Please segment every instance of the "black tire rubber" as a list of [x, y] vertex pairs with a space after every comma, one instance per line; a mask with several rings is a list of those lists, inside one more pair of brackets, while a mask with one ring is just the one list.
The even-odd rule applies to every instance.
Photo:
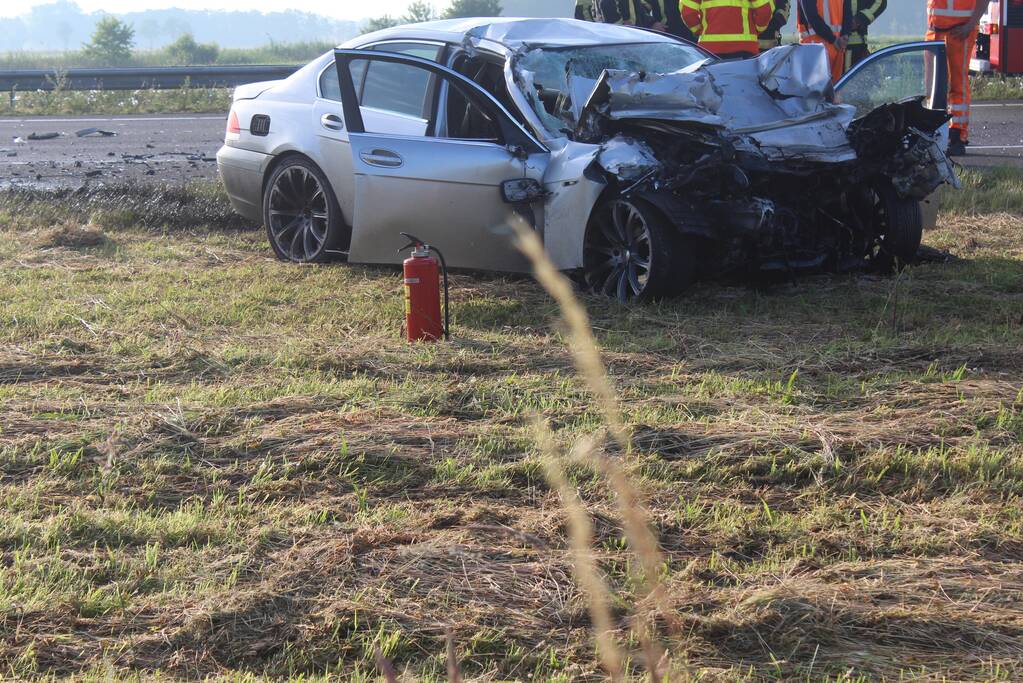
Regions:
[[883, 225], [877, 226], [880, 240], [876, 259], [878, 266], [887, 271], [897, 270], [914, 261], [921, 246], [923, 234], [923, 217], [919, 202], [902, 198], [890, 184], [884, 182], [876, 190], [880, 203], [880, 208], [884, 216]]
[[[339, 202], [325, 174], [313, 163], [304, 157], [293, 156], [285, 159], [275, 168], [267, 182], [263, 198], [263, 218], [268, 240], [277, 258], [298, 263], [320, 263], [343, 258], [350, 245], [351, 231], [342, 218]], [[274, 203], [282, 201], [292, 190], [296, 196], [293, 200], [296, 219], [302, 221], [301, 226], [282, 230], [280, 223], [287, 220], [278, 217], [284, 212], [274, 208]], [[300, 192], [291, 180], [305, 177], [308, 197], [297, 197]], [[304, 238], [293, 237], [301, 230], [311, 231]], [[308, 179], [314, 179], [318, 187], [315, 191]], [[301, 241], [302, 249], [296, 248], [295, 241]], [[290, 247], [285, 246], [280, 242], [289, 242]], [[272, 216], [271, 212], [276, 212], [279, 216]], [[322, 192], [322, 201], [317, 199]], [[304, 214], [304, 218], [298, 218], [299, 214]]]
[[[698, 272], [695, 249], [662, 214], [659, 210], [649, 203], [635, 198], [611, 198], [600, 203], [591, 218], [584, 244], [584, 276], [587, 287], [594, 292], [614, 297], [623, 302], [652, 301], [679, 295], [696, 281]], [[631, 249], [626, 249], [624, 254], [615, 255], [607, 252], [610, 246], [606, 225], [614, 226], [614, 211], [627, 207], [642, 221], [648, 235], [649, 251], [649, 264], [640, 291], [635, 291], [636, 278], [629, 278]], [[611, 278], [622, 269], [617, 285], [611, 286]], [[640, 257], [647, 254], [644, 247]], [[608, 265], [617, 259], [617, 265]]]

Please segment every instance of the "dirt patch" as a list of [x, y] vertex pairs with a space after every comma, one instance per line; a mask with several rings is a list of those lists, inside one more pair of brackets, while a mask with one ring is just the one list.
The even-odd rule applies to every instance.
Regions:
[[39, 231], [34, 236], [32, 242], [37, 248], [45, 249], [61, 247], [73, 249], [79, 249], [102, 246], [108, 241], [106, 236], [102, 229], [94, 225], [82, 225], [69, 222], [61, 225]]

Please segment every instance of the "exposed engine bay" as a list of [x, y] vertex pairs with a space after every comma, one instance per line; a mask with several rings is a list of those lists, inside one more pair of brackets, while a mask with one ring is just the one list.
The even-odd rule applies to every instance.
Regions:
[[949, 118], [945, 112], [928, 109], [922, 96], [861, 112], [836, 97], [823, 48], [793, 45], [772, 50], [753, 60], [694, 64], [669, 73], [650, 73], [608, 68], [598, 70], [601, 60], [581, 65], [575, 57], [543, 49], [523, 50], [512, 63], [516, 83], [547, 127], [563, 132], [571, 141], [600, 147], [594, 162], [605, 176], [611, 197], [654, 205], [699, 252], [700, 275], [743, 269], [774, 270], [888, 268], [913, 259], [919, 246], [922, 228], [919, 203], [944, 184], [959, 187], [954, 169], [944, 152], [943, 129]]

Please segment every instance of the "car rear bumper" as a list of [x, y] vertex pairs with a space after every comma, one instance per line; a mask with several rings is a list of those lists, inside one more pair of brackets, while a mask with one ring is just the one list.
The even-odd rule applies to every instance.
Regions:
[[224, 145], [217, 153], [218, 170], [234, 211], [247, 218], [262, 224], [262, 201], [263, 181], [266, 170], [274, 157], [269, 155]]

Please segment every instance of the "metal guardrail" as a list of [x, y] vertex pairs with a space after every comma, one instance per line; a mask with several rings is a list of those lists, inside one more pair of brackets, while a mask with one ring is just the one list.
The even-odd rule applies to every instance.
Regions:
[[234, 87], [245, 84], [286, 78], [302, 67], [286, 65], [251, 66], [165, 67], [130, 68], [75, 68], [63, 70], [41, 69], [0, 71], [0, 91], [51, 91], [56, 89], [84, 91], [93, 90], [110, 90], [177, 89], [188, 85], [192, 87]]

